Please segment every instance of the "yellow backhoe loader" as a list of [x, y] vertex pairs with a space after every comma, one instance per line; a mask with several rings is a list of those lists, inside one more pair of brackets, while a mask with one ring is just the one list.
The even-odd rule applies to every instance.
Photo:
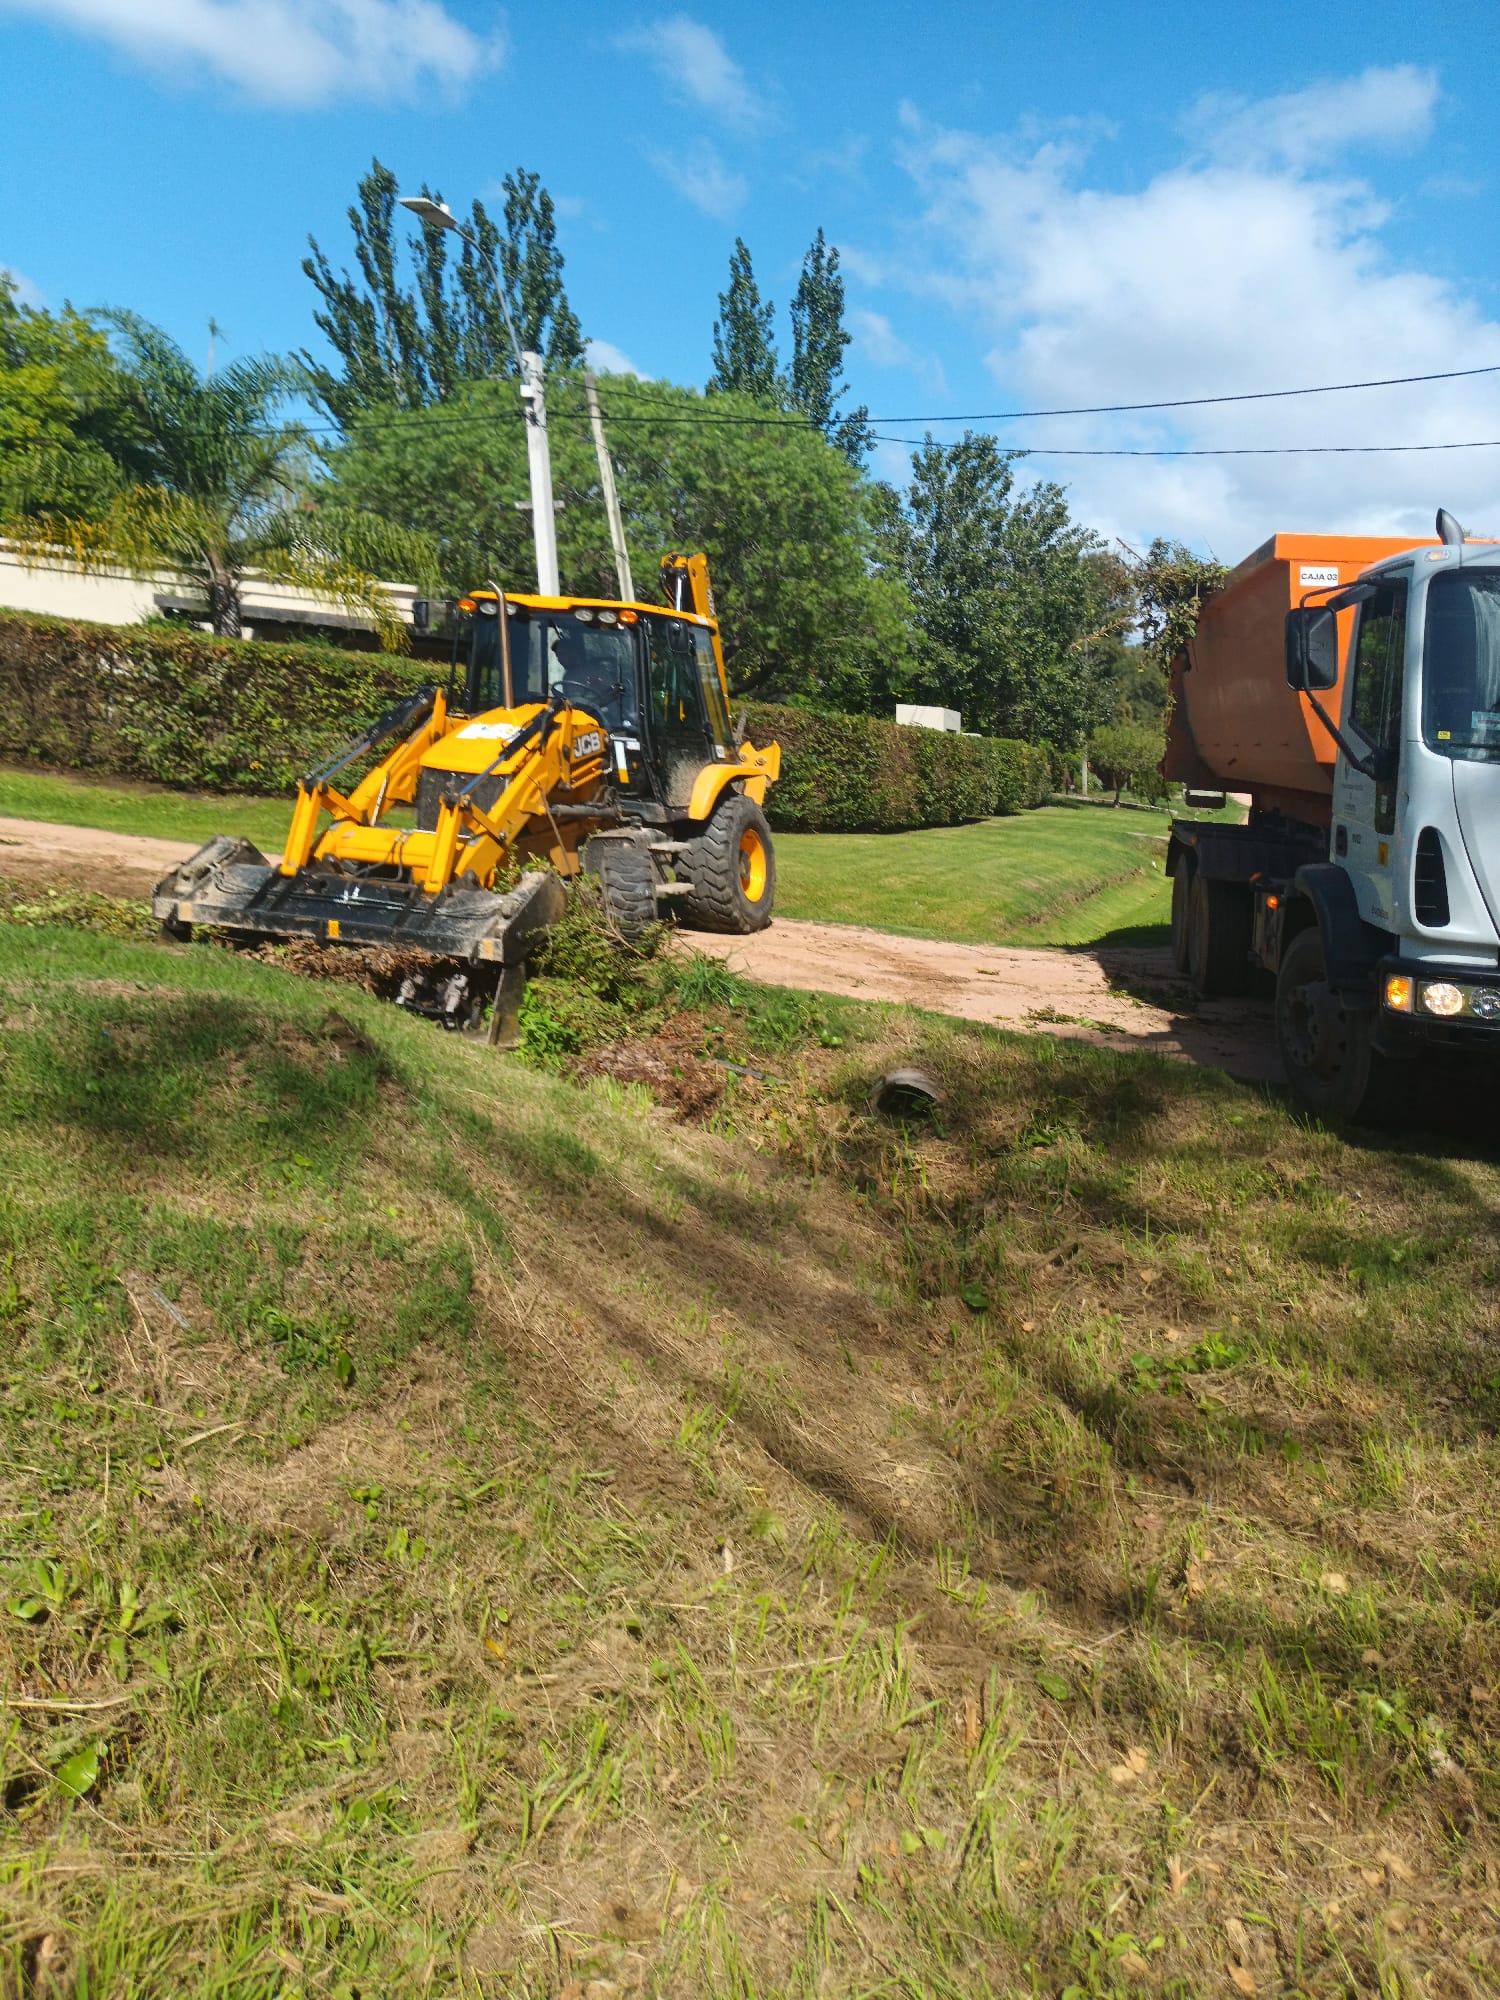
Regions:
[[[513, 1031], [527, 957], [563, 910], [564, 880], [588, 870], [617, 929], [628, 938], [669, 912], [688, 928], [745, 933], [766, 926], [773, 906], [776, 862], [762, 803], [781, 766], [779, 745], [756, 749], [733, 729], [706, 558], [671, 555], [661, 565], [667, 606], [475, 590], [463, 599], [448, 686], [418, 690], [300, 783], [284, 854], [273, 862], [247, 841], [219, 836], [156, 885], [153, 908], [168, 935], [186, 937], [195, 924], [258, 940], [310, 937], [333, 944], [398, 946], [451, 962], [441, 978], [409, 980], [405, 1002], [455, 1027], [474, 1021], [493, 993], [492, 1040]], [[344, 793], [336, 781], [394, 742]], [[526, 860], [550, 862], [550, 870], [515, 871]]]

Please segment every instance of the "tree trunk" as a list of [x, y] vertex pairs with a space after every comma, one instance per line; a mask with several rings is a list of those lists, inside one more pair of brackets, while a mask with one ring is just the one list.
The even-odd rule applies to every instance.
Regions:
[[242, 636], [242, 618], [240, 596], [235, 579], [226, 572], [210, 577], [208, 592], [209, 611], [214, 636], [238, 638]]

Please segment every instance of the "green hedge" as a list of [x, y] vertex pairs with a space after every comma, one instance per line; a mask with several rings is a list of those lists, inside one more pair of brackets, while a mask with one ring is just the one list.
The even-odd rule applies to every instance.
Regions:
[[[428, 663], [325, 647], [214, 639], [190, 629], [122, 628], [0, 611], [0, 755], [191, 788], [276, 794], [289, 790], [301, 774], [346, 742], [355, 728], [442, 671]], [[799, 831], [888, 831], [958, 823], [1039, 805], [1049, 790], [1046, 752], [1021, 743], [896, 726], [873, 718], [817, 714], [786, 707], [751, 704], [747, 714], [752, 741], [778, 740], [783, 750], [782, 777], [767, 799], [772, 826]]]
[[434, 677], [434, 668], [387, 655], [257, 641], [218, 640], [190, 629], [126, 628], [0, 612], [0, 754], [185, 787], [275, 794], [290, 789], [302, 773], [347, 741], [354, 727]]
[[976, 737], [898, 725], [868, 717], [814, 713], [789, 707], [751, 704], [747, 711], [750, 739], [759, 744], [773, 737], [783, 748], [782, 776], [767, 796], [768, 815], [774, 828], [790, 831], [893, 831], [953, 824], [1022, 811], [1043, 803], [1050, 787], [1046, 751], [1017, 741]]

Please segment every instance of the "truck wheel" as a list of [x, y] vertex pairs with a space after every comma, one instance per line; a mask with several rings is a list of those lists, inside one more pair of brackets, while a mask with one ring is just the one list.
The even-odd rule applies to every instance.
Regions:
[[1188, 975], [1190, 964], [1191, 892], [1196, 866], [1190, 852], [1183, 851], [1178, 853], [1176, 869], [1172, 878], [1171, 915], [1171, 950], [1173, 971], [1179, 975]]
[[680, 899], [680, 921], [688, 928], [741, 935], [765, 928], [770, 922], [775, 890], [775, 860], [769, 826], [759, 805], [739, 793], [723, 794], [703, 833], [689, 843], [680, 860], [680, 870], [692, 883], [692, 893]]
[[1332, 1123], [1373, 1121], [1389, 1106], [1393, 1090], [1389, 1062], [1373, 1050], [1374, 1013], [1369, 1009], [1347, 1006], [1327, 980], [1323, 943], [1319, 927], [1314, 923], [1296, 935], [1282, 959], [1276, 987], [1276, 1025], [1278, 1046], [1291, 1088], [1310, 1110]]
[[656, 874], [652, 858], [645, 845], [634, 838], [605, 835], [587, 841], [583, 851], [584, 869], [596, 878], [606, 917], [623, 938], [634, 941], [658, 920], [656, 901]]
[[1193, 992], [1200, 998], [1237, 996], [1247, 992], [1251, 970], [1249, 960], [1254, 916], [1247, 884], [1208, 880], [1195, 868], [1188, 893], [1187, 972]]

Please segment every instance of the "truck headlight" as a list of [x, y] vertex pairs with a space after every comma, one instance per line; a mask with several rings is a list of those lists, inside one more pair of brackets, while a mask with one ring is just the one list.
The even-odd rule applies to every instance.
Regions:
[[1409, 1015], [1415, 1013], [1446, 1020], [1465, 1017], [1492, 1025], [1500, 1025], [1500, 985], [1462, 983], [1446, 980], [1423, 981], [1409, 974], [1392, 972], [1383, 976], [1380, 990], [1382, 1007], [1389, 1012]]
[[1421, 1004], [1424, 1011], [1444, 1018], [1456, 1016], [1464, 1012], [1465, 992], [1457, 985], [1446, 982], [1423, 983], [1420, 992]]

